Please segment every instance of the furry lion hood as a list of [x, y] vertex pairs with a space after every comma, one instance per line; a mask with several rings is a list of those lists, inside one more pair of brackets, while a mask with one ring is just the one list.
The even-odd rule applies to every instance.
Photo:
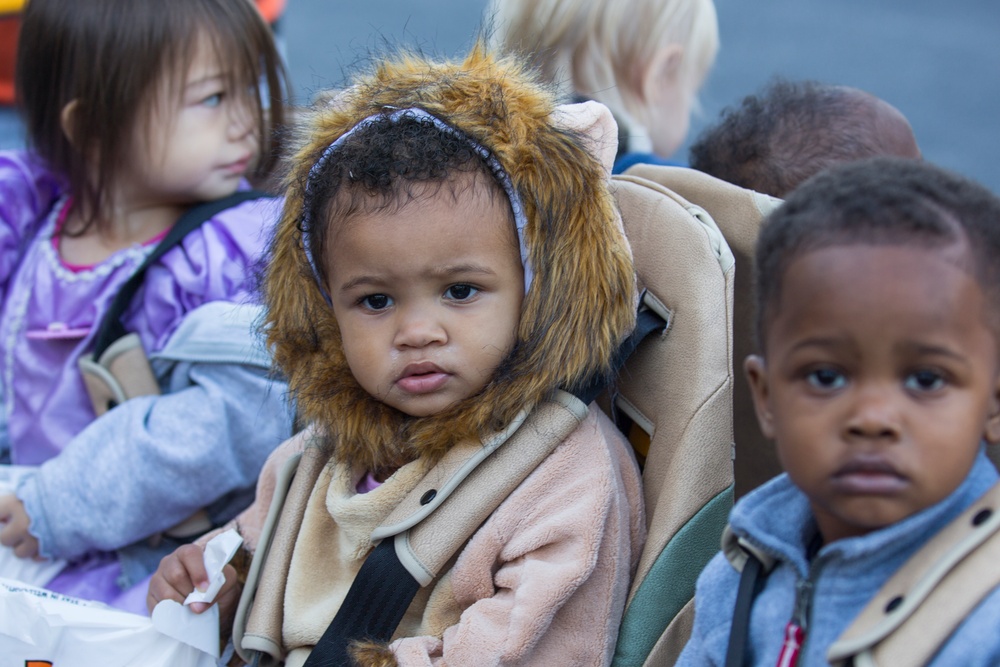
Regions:
[[[265, 331], [277, 365], [286, 375], [301, 418], [319, 428], [335, 459], [370, 470], [396, 466], [422, 456], [435, 461], [456, 443], [498, 431], [557, 388], [576, 388], [597, 375], [608, 374], [615, 349], [634, 326], [636, 286], [631, 254], [609, 186], [609, 163], [615, 152], [618, 132], [608, 111], [596, 103], [557, 107], [553, 94], [518, 59], [498, 56], [478, 45], [463, 62], [438, 62], [406, 55], [378, 64], [374, 71], [359, 76], [331, 103], [319, 103], [303, 118], [286, 183], [286, 203], [272, 243], [264, 285], [267, 307]], [[301, 228], [308, 172], [332, 142], [367, 117], [399, 108], [420, 108], [464, 133], [496, 156], [521, 199], [527, 221], [523, 236], [534, 278], [524, 299], [515, 344], [485, 388], [437, 415], [415, 418], [388, 407], [365, 392], [352, 377], [343, 353], [337, 321], [315, 281], [303, 247]]]

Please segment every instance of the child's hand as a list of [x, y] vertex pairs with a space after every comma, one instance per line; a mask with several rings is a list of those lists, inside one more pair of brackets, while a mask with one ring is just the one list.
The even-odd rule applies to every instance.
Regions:
[[[182, 603], [195, 588], [202, 590], [208, 587], [209, 581], [204, 566], [203, 548], [195, 544], [188, 544], [180, 547], [162, 559], [150, 582], [147, 598], [147, 607], [150, 613], [159, 601], [169, 599]], [[233, 566], [227, 564], [223, 570], [225, 581], [214, 600], [220, 607], [220, 625], [224, 628], [231, 626], [240, 592], [237, 582], [237, 573]], [[189, 605], [192, 611], [199, 614], [210, 607], [209, 603], [196, 602]]]
[[4, 524], [0, 532], [0, 544], [13, 548], [15, 556], [22, 558], [36, 558], [38, 554], [38, 540], [29, 531], [30, 519], [25, 510], [23, 504], [14, 494], [0, 495], [0, 524]]

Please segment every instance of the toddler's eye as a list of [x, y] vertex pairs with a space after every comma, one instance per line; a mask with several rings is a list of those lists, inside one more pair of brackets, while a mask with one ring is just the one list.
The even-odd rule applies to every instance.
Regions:
[[372, 295], [367, 295], [360, 300], [360, 303], [368, 309], [378, 311], [387, 308], [391, 305], [392, 301], [390, 297], [384, 294], [374, 294]]
[[825, 390], [833, 390], [842, 388], [846, 383], [846, 378], [842, 372], [832, 368], [821, 368], [810, 371], [806, 377], [809, 384], [814, 387]]
[[477, 288], [467, 284], [456, 284], [448, 288], [445, 294], [447, 298], [459, 301], [467, 300], [474, 296], [479, 291]]
[[931, 370], [920, 370], [912, 373], [905, 378], [904, 384], [907, 389], [920, 392], [931, 392], [941, 389], [945, 383], [944, 377], [938, 372]]
[[223, 93], [219, 92], [221, 93], [216, 93], [207, 97], [202, 100], [201, 105], [209, 107], [216, 107], [220, 105], [222, 101], [223, 97]]

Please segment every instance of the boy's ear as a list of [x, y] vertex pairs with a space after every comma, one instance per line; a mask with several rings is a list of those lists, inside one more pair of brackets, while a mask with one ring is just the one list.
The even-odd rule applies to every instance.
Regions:
[[769, 439], [774, 438], [773, 420], [769, 405], [769, 388], [767, 384], [765, 361], [760, 355], [750, 355], [745, 360], [743, 366], [745, 375], [750, 387], [755, 411], [761, 431]]
[[994, 394], [991, 398], [990, 409], [985, 425], [983, 438], [992, 445], [1000, 444], [1000, 377], [998, 377]]
[[60, 113], [60, 124], [63, 132], [70, 144], [76, 145], [74, 134], [75, 124], [75, 116], [80, 107], [80, 99], [74, 99], [67, 103], [62, 109]]

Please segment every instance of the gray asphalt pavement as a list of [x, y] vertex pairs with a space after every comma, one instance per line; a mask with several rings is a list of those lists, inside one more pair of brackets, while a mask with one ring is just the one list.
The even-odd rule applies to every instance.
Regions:
[[[857, 86], [890, 101], [909, 117], [926, 158], [972, 177], [1000, 193], [1000, 132], [996, 118], [1000, 103], [1000, 0], [717, 0], [722, 46], [718, 60], [701, 95], [702, 111], [692, 121], [691, 139], [726, 106], [734, 104], [775, 75]], [[389, 46], [402, 44], [436, 55], [458, 55], [469, 47], [480, 27], [485, 0], [374, 0], [343, 2], [328, 0], [290, 0], [282, 29], [297, 101], [306, 101], [318, 90], [343, 84], [346, 74]], [[19, 144], [21, 135], [10, 111], [0, 112], [0, 148]], [[686, 157], [686, 144], [677, 155]]]
[[[927, 159], [965, 174], [1000, 192], [1000, 129], [996, 120], [1000, 102], [1000, 2], [991, 0], [717, 0], [722, 46], [716, 65], [702, 93], [702, 113], [693, 119], [691, 138], [726, 106], [735, 103], [775, 75], [857, 86], [890, 101], [909, 117]], [[363, 63], [386, 46], [400, 43], [439, 55], [457, 55], [470, 46], [480, 25], [485, 0], [372, 0], [346, 3], [329, 0], [289, 0], [284, 30], [293, 84], [301, 102], [318, 89], [342, 84], [345, 72]]]

